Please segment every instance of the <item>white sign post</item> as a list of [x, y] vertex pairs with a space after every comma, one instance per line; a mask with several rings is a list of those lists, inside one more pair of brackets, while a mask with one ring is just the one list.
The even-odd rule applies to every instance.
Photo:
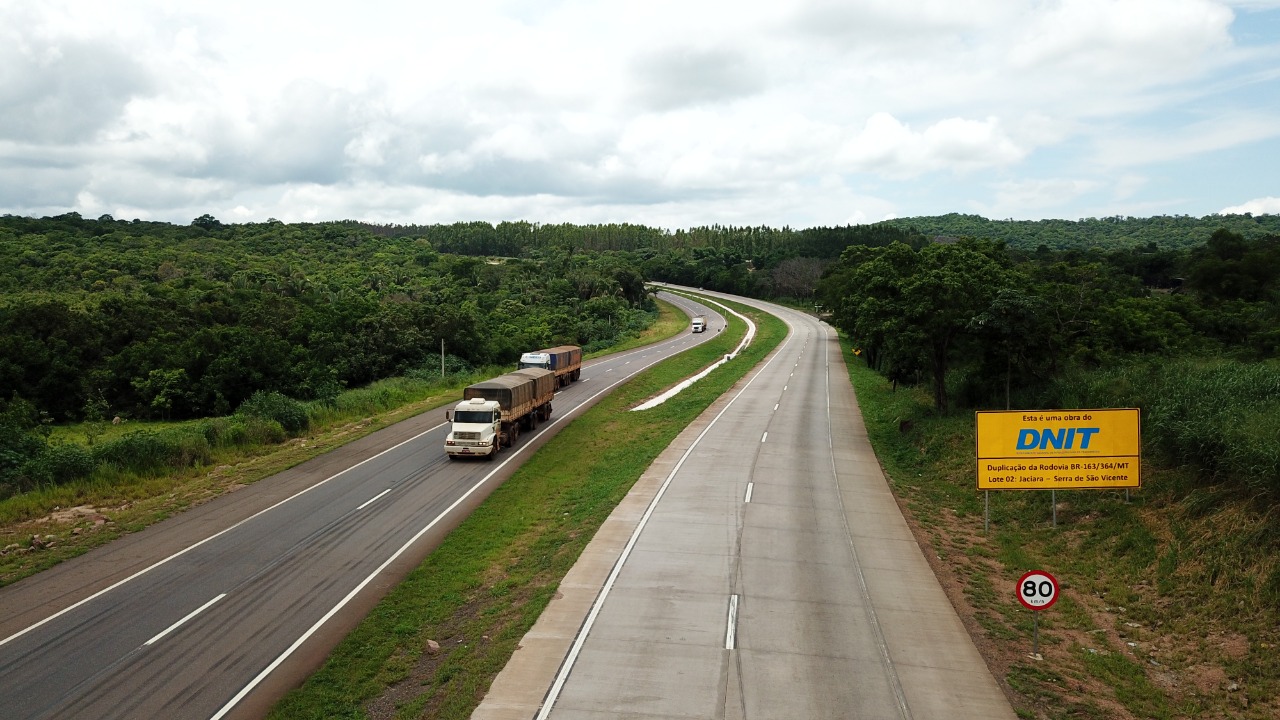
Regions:
[[[1048, 608], [1054, 604], [1058, 598], [1059, 590], [1057, 580], [1048, 572], [1041, 570], [1033, 570], [1024, 574], [1019, 578], [1015, 591], [1017, 598], [1025, 607], [1037, 613]], [[1038, 656], [1038, 614], [1034, 614], [1033, 619], [1033, 656]]]

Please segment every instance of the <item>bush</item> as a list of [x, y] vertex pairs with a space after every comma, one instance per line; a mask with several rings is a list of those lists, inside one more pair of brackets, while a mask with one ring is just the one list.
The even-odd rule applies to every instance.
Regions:
[[278, 444], [284, 442], [289, 436], [284, 427], [276, 420], [251, 417], [243, 424], [237, 427], [237, 444], [245, 446]]
[[144, 431], [134, 432], [116, 439], [100, 443], [93, 450], [92, 455], [97, 464], [111, 465], [123, 470], [143, 472], [172, 468], [181, 468], [212, 461], [210, 443], [198, 429], [158, 433]]
[[28, 463], [28, 465], [38, 465], [42, 468], [41, 472], [51, 483], [60, 484], [91, 475], [95, 467], [94, 459], [92, 453], [84, 447], [76, 444], [56, 444], [50, 446], [42, 456]]
[[305, 430], [309, 425], [307, 409], [305, 404], [277, 392], [257, 391], [236, 410], [236, 415], [276, 421], [287, 433], [295, 434]]

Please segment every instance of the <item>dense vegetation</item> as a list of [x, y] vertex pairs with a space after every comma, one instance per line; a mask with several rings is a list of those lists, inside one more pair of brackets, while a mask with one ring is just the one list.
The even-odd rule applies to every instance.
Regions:
[[279, 392], [300, 399], [332, 398], [339, 389], [416, 371], [440, 373], [442, 341], [447, 365], [468, 367], [515, 360], [520, 352], [560, 343], [603, 346], [651, 321], [653, 309], [633, 260], [610, 253], [579, 254], [552, 247], [523, 259], [496, 260], [440, 253], [421, 238], [384, 238], [341, 225], [288, 225], [274, 223], [211, 227], [81, 220], [65, 216], [50, 220], [0, 219], [0, 383], [58, 421], [89, 417], [186, 418], [228, 414], [257, 391]]
[[[288, 225], [277, 222], [228, 226], [204, 216], [189, 226], [85, 219], [71, 215], [42, 219], [0, 217], [0, 497], [44, 483], [66, 481], [103, 462], [204, 461], [208, 449], [254, 436], [295, 433], [307, 423], [299, 401], [333, 402], [342, 390], [397, 376], [440, 377], [494, 364], [512, 365], [521, 352], [570, 342], [589, 350], [609, 346], [651, 324], [656, 310], [632, 257], [612, 252], [582, 253], [563, 245], [542, 247], [519, 258], [487, 258], [441, 253], [423, 238], [383, 237], [346, 224]], [[104, 422], [116, 419], [228, 418], [159, 448], [155, 437], [133, 436], [130, 448], [48, 446], [48, 423], [76, 421]], [[263, 428], [252, 419], [265, 417], [273, 424]]]
[[821, 282], [818, 290], [835, 322], [860, 349], [869, 365], [896, 383], [929, 385], [938, 413], [974, 408], [1141, 407], [1145, 449], [1164, 462], [1200, 468], [1207, 483], [1230, 482], [1251, 492], [1280, 492], [1280, 316], [1280, 235], [1251, 239], [1221, 228], [1203, 245], [1187, 251], [1019, 251], [989, 239], [936, 242], [915, 248], [902, 243], [884, 247], [850, 246]]
[[[384, 226], [357, 222], [224, 224], [207, 214], [184, 226], [70, 214], [51, 218], [0, 217], [0, 494], [80, 474], [88, 461], [77, 450], [48, 448], [48, 422], [257, 416], [242, 409], [250, 398], [284, 415], [270, 419], [288, 433], [299, 414], [288, 402], [330, 402], [341, 391], [391, 377], [434, 376], [514, 361], [521, 351], [562, 343], [602, 348], [652, 322], [654, 309], [642, 283], [655, 280], [825, 307], [879, 370], [898, 383], [930, 383], [939, 409], [1063, 402], [1063, 380], [1104, 366], [1118, 373], [1134, 358], [1196, 357], [1249, 365], [1280, 350], [1279, 217], [1268, 215], [1018, 222], [955, 215], [832, 228], [703, 227], [676, 231], [626, 224], [584, 226], [478, 222], [427, 226]], [[237, 426], [205, 432], [214, 444], [268, 431]]]

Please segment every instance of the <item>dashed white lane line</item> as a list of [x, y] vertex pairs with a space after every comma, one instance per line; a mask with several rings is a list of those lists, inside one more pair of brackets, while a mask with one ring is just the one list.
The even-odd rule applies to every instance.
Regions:
[[734, 650], [736, 643], [736, 629], [739, 599], [739, 594], [734, 594], [730, 596], [726, 636], [726, 650]]
[[358, 506], [357, 510], [362, 510], [387, 494], [392, 490], [388, 488], [359, 506]]
[[222, 593], [215, 597], [147, 641], [143, 646], [149, 646], [158, 641], [208, 608], [225, 597], [227, 593]]

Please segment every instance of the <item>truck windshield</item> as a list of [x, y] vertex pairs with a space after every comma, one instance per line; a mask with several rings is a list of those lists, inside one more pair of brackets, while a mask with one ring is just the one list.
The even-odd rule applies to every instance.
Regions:
[[492, 411], [457, 411], [454, 415], [454, 423], [469, 423], [485, 424], [493, 422], [493, 415]]

